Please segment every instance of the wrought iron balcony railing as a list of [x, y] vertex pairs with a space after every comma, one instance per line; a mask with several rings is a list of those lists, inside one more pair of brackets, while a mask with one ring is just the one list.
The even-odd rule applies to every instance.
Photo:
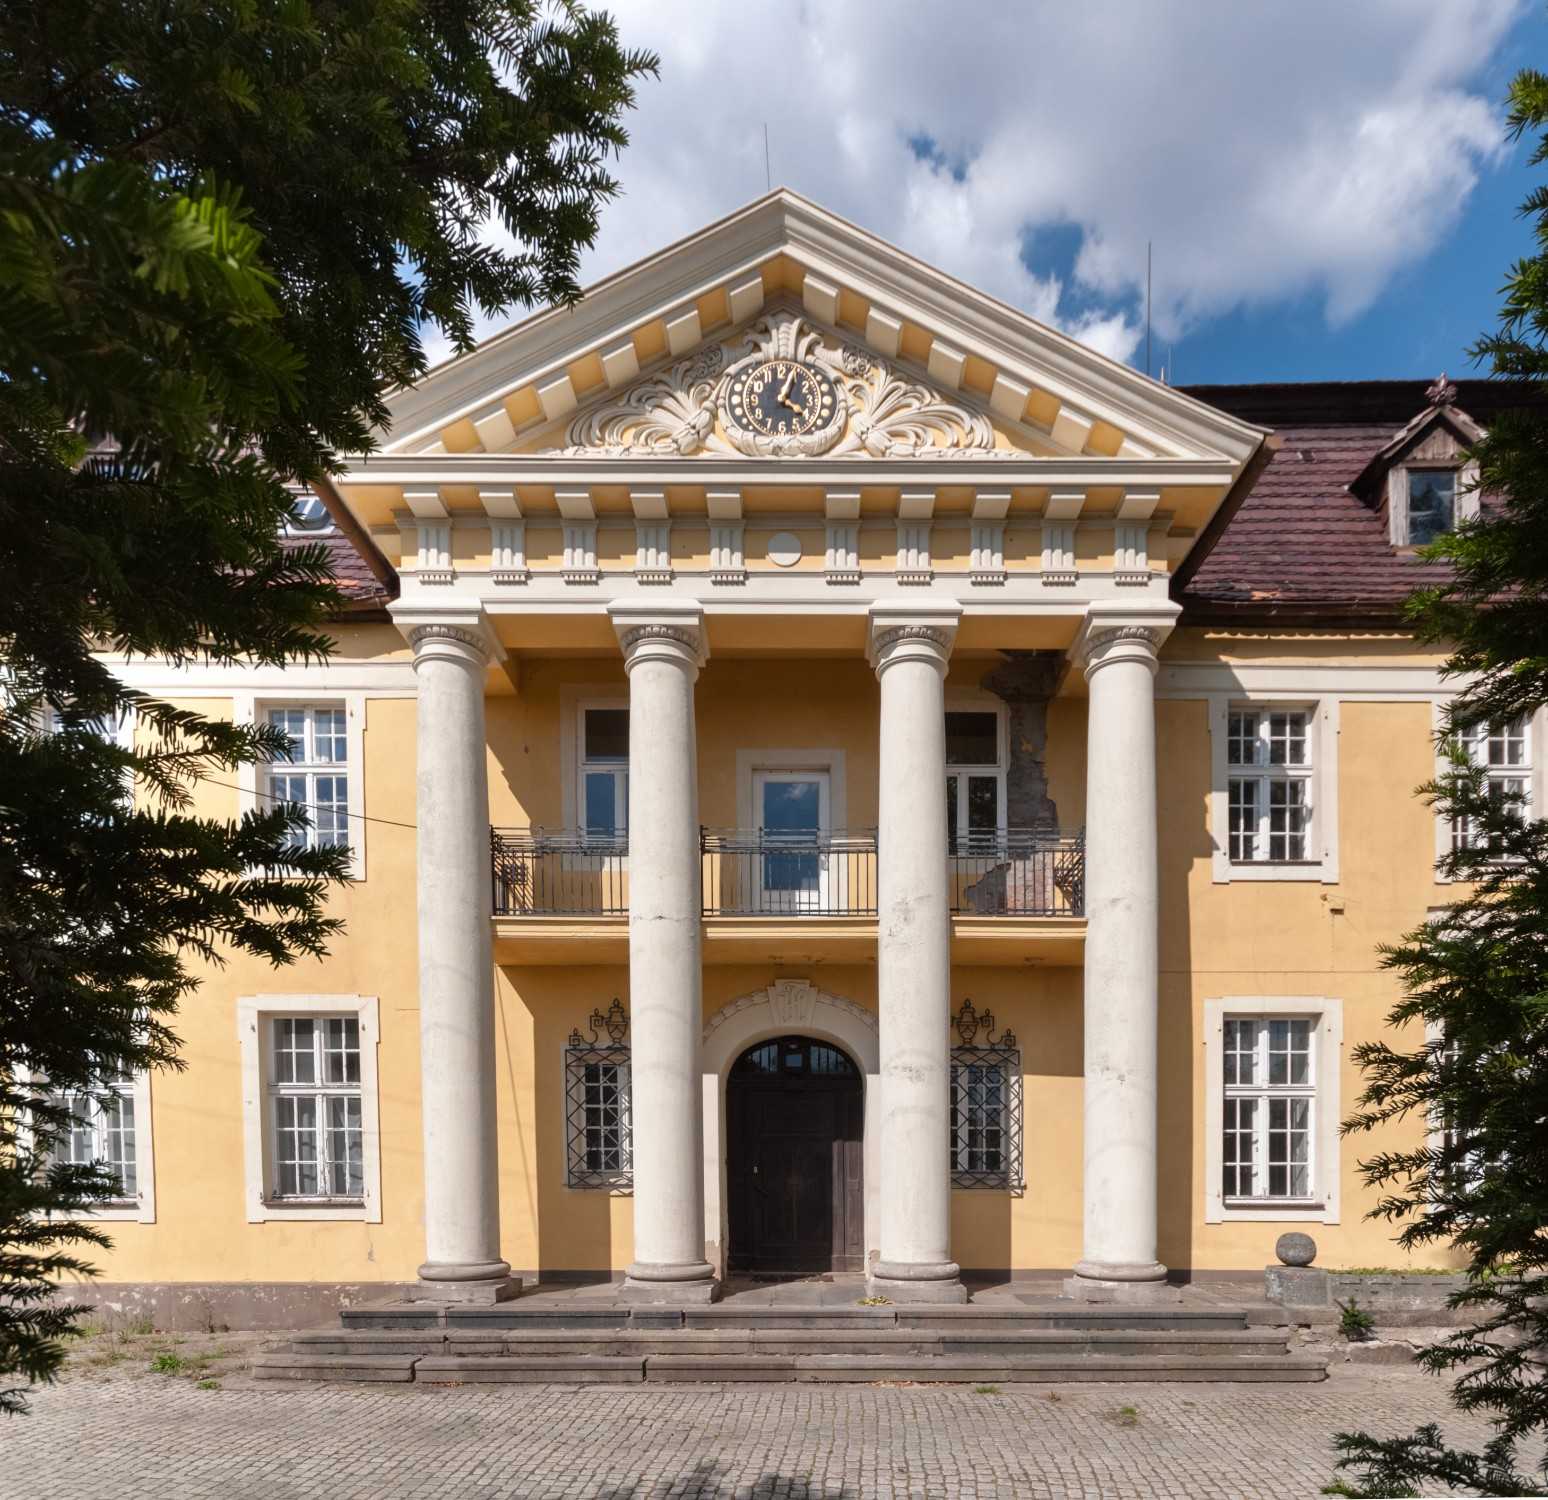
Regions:
[[847, 832], [778, 832], [766, 830], [703, 830], [704, 915], [837, 916], [874, 916], [877, 909], [877, 838], [874, 830]]
[[498, 916], [565, 915], [625, 915], [627, 911], [627, 837], [579, 831], [548, 832], [541, 829], [491, 829], [491, 849], [493, 913]]
[[[877, 911], [877, 838], [874, 830], [788, 833], [765, 830], [705, 830], [701, 832], [703, 911], [706, 916], [874, 916]], [[627, 837], [583, 832], [496, 828], [491, 830], [492, 902], [495, 915], [625, 915], [628, 909]], [[1084, 916], [1084, 834], [1061, 835], [1052, 830], [1024, 829], [951, 840], [948, 851], [948, 900], [953, 914], [1066, 917]]]

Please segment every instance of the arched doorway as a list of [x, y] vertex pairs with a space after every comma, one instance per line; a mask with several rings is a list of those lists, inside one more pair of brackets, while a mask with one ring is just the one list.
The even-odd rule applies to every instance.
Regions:
[[729, 1270], [759, 1274], [790, 1274], [864, 1269], [863, 1084], [857, 1064], [834, 1044], [802, 1036], [785, 1036], [755, 1043], [735, 1059], [727, 1079]]

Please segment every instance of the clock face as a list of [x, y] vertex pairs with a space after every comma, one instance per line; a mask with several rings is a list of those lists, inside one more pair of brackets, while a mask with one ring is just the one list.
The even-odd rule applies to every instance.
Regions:
[[734, 423], [749, 431], [768, 437], [797, 436], [819, 431], [833, 423], [839, 409], [835, 384], [824, 372], [804, 362], [774, 358], [749, 367], [735, 376], [728, 395], [729, 415]]

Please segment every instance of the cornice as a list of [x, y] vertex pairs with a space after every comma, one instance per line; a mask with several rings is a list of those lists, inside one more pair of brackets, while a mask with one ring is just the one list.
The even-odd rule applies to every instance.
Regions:
[[338, 483], [410, 487], [444, 485], [507, 487], [523, 484], [567, 488], [638, 485], [642, 487], [770, 485], [856, 487], [860, 485], [979, 485], [1000, 490], [1009, 487], [1209, 487], [1231, 483], [1237, 468], [1225, 458], [1122, 458], [1093, 455], [1050, 457], [1025, 456], [1009, 461], [964, 457], [953, 461], [947, 471], [938, 459], [904, 458], [877, 459], [868, 455], [801, 458], [593, 456], [471, 453], [467, 454], [390, 454], [355, 457]]

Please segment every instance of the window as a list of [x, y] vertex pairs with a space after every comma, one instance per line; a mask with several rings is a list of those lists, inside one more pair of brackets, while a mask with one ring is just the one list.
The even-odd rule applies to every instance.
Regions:
[[71, 1122], [57, 1136], [49, 1154], [52, 1160], [78, 1165], [100, 1164], [114, 1174], [118, 1185], [113, 1195], [92, 1206], [88, 1218], [154, 1222], [155, 1214], [152, 1162], [149, 1075], [107, 1068], [99, 1081], [86, 1089], [48, 1089], [49, 1100], [68, 1112]]
[[298, 805], [306, 811], [311, 823], [296, 839], [303, 848], [349, 846], [349, 789], [347, 712], [343, 706], [287, 706], [268, 709], [267, 722], [283, 731], [289, 739], [288, 756], [267, 772], [264, 792], [273, 801]]
[[1000, 715], [996, 710], [946, 712], [947, 808], [948, 852], [992, 852], [1000, 842], [1003, 829], [1003, 765], [1001, 753]]
[[[1505, 724], [1477, 726], [1462, 739], [1468, 760], [1484, 769], [1489, 796], [1493, 802], [1512, 804], [1519, 818], [1531, 801], [1532, 763], [1529, 725], [1523, 717]], [[1454, 849], [1475, 848], [1483, 835], [1466, 817], [1452, 820], [1451, 837]]]
[[51, 1100], [69, 1112], [72, 1123], [59, 1137], [51, 1154], [54, 1160], [76, 1165], [100, 1164], [114, 1175], [118, 1189], [107, 1202], [122, 1203], [136, 1198], [138, 1191], [135, 1118], [132, 1076], [116, 1071], [99, 1086], [83, 1091], [51, 1091]]
[[309, 491], [297, 495], [284, 528], [288, 534], [314, 536], [330, 534], [336, 529], [333, 520], [319, 496]]
[[1407, 469], [1407, 532], [1409, 544], [1416, 547], [1425, 545], [1453, 529], [1456, 519], [1457, 473], [1455, 469], [1411, 469]]
[[[620, 1001], [615, 999], [607, 1014], [594, 1010], [590, 1022], [592, 1035], [589, 1042], [578, 1029], [572, 1031], [565, 1051], [565, 1090], [567, 1137], [567, 1186], [581, 1188], [602, 1188], [626, 1191], [632, 1187], [632, 1100], [630, 1050], [627, 1041], [628, 1020]], [[598, 1034], [605, 1030], [608, 1038], [603, 1042]]]
[[993, 1013], [976, 1013], [970, 1001], [965, 1001], [953, 1021], [961, 1044], [951, 1049], [949, 1165], [955, 1187], [1008, 1188], [1018, 1193], [1022, 1188], [1022, 1078], [1020, 1054], [1014, 1034], [1008, 1030], [995, 1039]]
[[1315, 1068], [1312, 1041], [1313, 1022], [1307, 1018], [1239, 1018], [1225, 1020], [1223, 1054], [1224, 1111], [1221, 1191], [1225, 1201], [1261, 1199], [1306, 1200], [1312, 1196], [1315, 1093]]
[[248, 1221], [280, 1219], [349, 1219], [380, 1222], [380, 1149], [377, 1097], [377, 1003], [374, 998], [349, 995], [283, 995], [241, 998], [238, 1005], [238, 1035], [241, 1044]]
[[1312, 741], [1309, 710], [1233, 708], [1229, 714], [1227, 732], [1229, 859], [1234, 863], [1283, 863], [1307, 861], [1312, 808]]
[[353, 1016], [277, 1017], [269, 1022], [272, 1051], [267, 1087], [272, 1134], [271, 1193], [275, 1199], [345, 1200], [362, 1203], [364, 1194], [359, 1018]]
[[581, 714], [580, 814], [582, 827], [588, 835], [624, 836], [628, 825], [629, 710], [625, 707], [582, 707]]
[[1337, 1222], [1338, 1128], [1338, 1075], [1341, 1026], [1338, 1002], [1319, 998], [1262, 997], [1206, 1002], [1206, 1220], [1298, 1218]]

